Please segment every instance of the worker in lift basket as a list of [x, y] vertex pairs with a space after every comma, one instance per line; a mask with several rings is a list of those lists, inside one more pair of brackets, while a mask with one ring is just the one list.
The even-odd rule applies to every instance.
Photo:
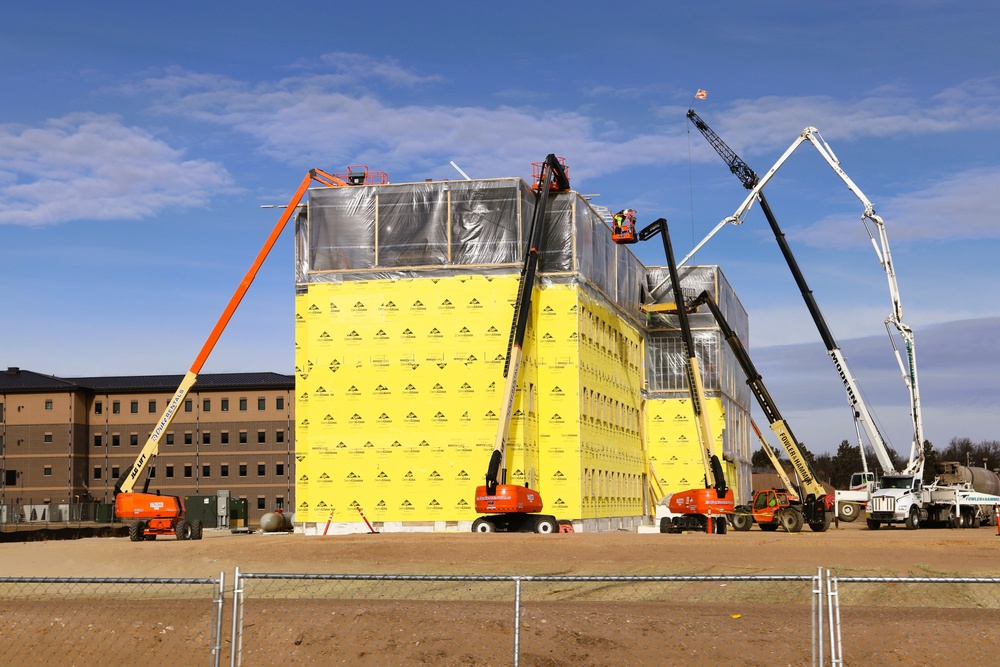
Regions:
[[613, 233], [617, 235], [622, 233], [623, 229], [634, 230], [635, 215], [636, 211], [632, 209], [625, 209], [613, 215]]

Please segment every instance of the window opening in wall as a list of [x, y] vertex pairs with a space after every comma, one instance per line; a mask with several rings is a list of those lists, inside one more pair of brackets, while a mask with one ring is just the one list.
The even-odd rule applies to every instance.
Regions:
[[117, 401], [117, 400], [112, 402], [112, 413], [115, 414], [120, 414], [120, 401]]
[[46, 476], [51, 476], [52, 474], [52, 466], [44, 466], [43, 469], [43, 475]]
[[43, 437], [44, 442], [47, 443], [52, 443], [53, 441], [53, 437], [52, 433], [45, 433]]
[[261, 397], [259, 398], [258, 399], [258, 411], [262, 411], [266, 409], [266, 398], [262, 397]]
[[51, 400], [45, 400], [45, 410], [52, 410], [53, 408], [53, 401]]
[[192, 399], [186, 399], [184, 405], [184, 412], [189, 413], [193, 411], [193, 403]]
[[94, 446], [97, 447], [101, 447], [103, 442], [102, 437], [100, 434], [95, 434], [94, 437]]
[[257, 508], [258, 510], [262, 510], [266, 509], [266, 501], [265, 497], [261, 496], [260, 495], [257, 499]]
[[257, 475], [261, 477], [266, 476], [266, 464], [261, 462], [257, 463]]
[[193, 442], [193, 437], [191, 432], [185, 432], [184, 437], [184, 444], [187, 445], [191, 445]]
[[95, 414], [102, 414], [103, 412], [103, 402], [101, 401], [95, 401], [94, 406], [94, 410]]
[[185, 464], [184, 467], [184, 477], [187, 478], [191, 478], [193, 473], [193, 466], [190, 464]]
[[120, 446], [120, 435], [118, 434], [112, 434], [112, 446], [116, 447]]
[[220, 464], [220, 476], [223, 477], [228, 477], [229, 475], [229, 465], [227, 464]]
[[283, 410], [284, 408], [284, 397], [277, 397], [276, 400], [276, 409], [279, 410]]
[[202, 433], [202, 444], [208, 445], [211, 444], [211, 433], [207, 431]]
[[247, 433], [244, 429], [239, 432], [239, 444], [247, 444], [248, 440], [247, 439]]
[[259, 444], [265, 444], [266, 442], [266, 432], [262, 430], [258, 431], [257, 438], [258, 445]]
[[130, 402], [130, 412], [133, 414], [138, 414], [138, 400], [134, 400]]
[[174, 435], [171, 431], [166, 434], [166, 444], [169, 445], [174, 445]]
[[211, 409], [211, 400], [206, 398], [207, 399], [203, 399], [203, 411], [208, 413]]
[[224, 431], [220, 433], [220, 440], [221, 444], [228, 444], [229, 442], [229, 435], [228, 431]]
[[148, 412], [151, 413], [155, 413], [156, 411], [156, 401], [154, 400], [149, 400], [148, 403]]
[[221, 399], [220, 403], [220, 407], [221, 411], [226, 412], [229, 410], [229, 400], [227, 399]]
[[275, 472], [277, 476], [283, 476], [284, 474], [284, 464], [279, 462], [280, 463], [276, 463], [275, 468]]
[[169, 464], [165, 466], [165, 476], [168, 478], [173, 478], [174, 476], [174, 466]]
[[93, 469], [93, 478], [94, 480], [98, 480], [102, 479], [102, 468], [99, 466], [95, 466]]
[[275, 500], [275, 509], [284, 509], [284, 498], [281, 496], [277, 496]]
[[240, 398], [239, 401], [239, 410], [242, 411], [246, 411], [247, 409], [247, 399], [245, 398]]
[[137, 433], [134, 433], [130, 434], [130, 445], [133, 446], [137, 446], [138, 444], [138, 435]]
[[207, 478], [211, 476], [211, 468], [210, 464], [204, 464], [202, 467], [202, 476], [203, 478]]
[[238, 469], [240, 478], [241, 477], [246, 477], [247, 475], [247, 464], [245, 463], [240, 463]]
[[275, 436], [276, 434], [276, 442], [279, 443], [283, 443], [284, 441], [284, 431], [282, 430], [277, 430]]
[[117, 480], [120, 476], [120, 470], [119, 466], [113, 466], [111, 470], [111, 475], [112, 479], [116, 479]]

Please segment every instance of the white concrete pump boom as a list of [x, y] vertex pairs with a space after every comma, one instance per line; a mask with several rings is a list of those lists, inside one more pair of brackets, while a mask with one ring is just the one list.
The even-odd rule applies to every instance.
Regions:
[[[690, 260], [707, 241], [728, 224], [739, 225], [755, 201], [761, 198], [764, 186], [791, 155], [803, 142], [809, 141], [862, 204], [865, 209], [861, 217], [879, 262], [886, 275], [893, 309], [884, 322], [898, 364], [909, 394], [912, 429], [912, 438], [908, 464], [902, 473], [922, 478], [924, 465], [922, 416], [918, 384], [914, 335], [911, 328], [902, 321], [902, 310], [898, 285], [889, 247], [884, 222], [875, 212], [873, 204], [847, 175], [830, 147], [815, 127], [806, 127], [768, 172], [756, 180], [745, 199], [732, 215], [724, 219], [680, 261], [679, 266]], [[892, 463], [881, 436], [876, 436], [873, 422], [868, 419], [861, 419], [884, 471], [893, 471]], [[903, 341], [906, 354], [906, 363], [902, 359], [890, 326], [896, 329]], [[843, 377], [849, 394], [853, 393], [860, 399], [849, 373]], [[846, 369], [846, 360], [833, 355], [839, 370]], [[872, 232], [870, 224], [875, 226], [876, 232]]]

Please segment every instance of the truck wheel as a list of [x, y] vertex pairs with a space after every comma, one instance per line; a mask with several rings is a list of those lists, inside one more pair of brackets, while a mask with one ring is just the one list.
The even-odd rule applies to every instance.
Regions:
[[851, 502], [840, 504], [838, 514], [839, 520], [846, 522], [852, 522], [856, 521], [860, 513], [860, 507], [857, 503]]
[[738, 507], [730, 517], [730, 521], [734, 530], [743, 532], [744, 531], [749, 531], [752, 525], [753, 521], [748, 509], [743, 507]]
[[190, 539], [195, 540], [201, 540], [203, 535], [203, 524], [201, 520], [196, 520], [191, 523], [191, 532]]
[[481, 533], [491, 533], [495, 531], [495, 526], [490, 520], [480, 517], [475, 520], [472, 525], [472, 532]]
[[129, 540], [135, 542], [143, 541], [144, 535], [143, 536], [145, 526], [144, 522], [140, 520], [136, 520], [129, 524]]
[[796, 533], [801, 531], [804, 521], [802, 515], [797, 510], [788, 508], [782, 511], [778, 518], [781, 526], [789, 533]]
[[813, 532], [826, 532], [830, 527], [832, 520], [832, 512], [824, 511], [822, 521], [812, 522], [808, 525]]
[[537, 518], [534, 527], [534, 532], [540, 534], [550, 534], [559, 532], [558, 524], [554, 518], [546, 516]]
[[182, 520], [175, 523], [175, 535], [178, 540], [188, 540], [191, 536], [192, 528], [189, 522]]
[[917, 530], [920, 526], [919, 512], [916, 507], [911, 507], [910, 511], [904, 523], [905, 527], [909, 530]]
[[878, 530], [881, 525], [879, 521], [871, 519], [866, 519], [867, 525], [870, 530]]

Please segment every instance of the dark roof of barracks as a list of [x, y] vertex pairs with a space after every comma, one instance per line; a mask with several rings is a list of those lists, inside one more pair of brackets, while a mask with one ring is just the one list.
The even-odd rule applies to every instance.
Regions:
[[[9, 367], [6, 371], [0, 371], [0, 392], [9, 393], [50, 392], [84, 390], [96, 392], [174, 392], [181, 383], [184, 375], [112, 376], [62, 378]], [[294, 376], [270, 372], [200, 374], [194, 387], [198, 390], [251, 389], [284, 389], [294, 387]]]

